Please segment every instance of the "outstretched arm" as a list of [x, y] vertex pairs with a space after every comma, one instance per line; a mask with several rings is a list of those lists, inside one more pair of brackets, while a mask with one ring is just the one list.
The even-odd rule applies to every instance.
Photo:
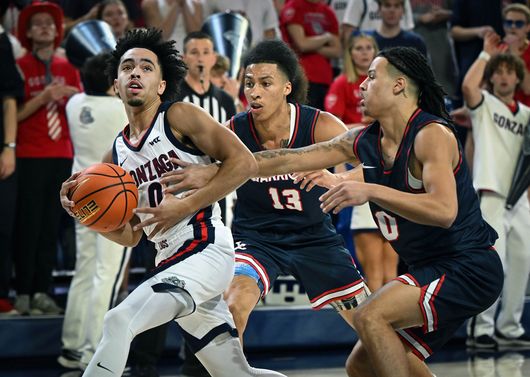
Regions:
[[353, 144], [359, 130], [350, 130], [330, 140], [317, 143], [306, 147], [294, 149], [280, 149], [263, 151], [254, 154], [259, 167], [258, 176], [265, 177], [282, 174], [322, 169], [332, 167], [345, 162], [354, 161], [355, 164], [359, 163], [353, 151]]
[[426, 192], [422, 194], [416, 194], [404, 192], [385, 186], [351, 181], [343, 182], [331, 189], [321, 197], [323, 210], [327, 212], [332, 211], [336, 213], [346, 206], [359, 205], [371, 201], [388, 210], [416, 223], [447, 228], [451, 226], [456, 217], [458, 209], [456, 186], [453, 170], [458, 165], [460, 158], [456, 139], [453, 133], [444, 126], [434, 123], [425, 127], [418, 133], [414, 145], [414, 155], [421, 168], [421, 179]]

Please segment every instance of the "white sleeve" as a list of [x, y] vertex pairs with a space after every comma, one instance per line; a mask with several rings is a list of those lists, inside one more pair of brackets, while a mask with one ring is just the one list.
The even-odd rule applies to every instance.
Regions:
[[364, 3], [363, 5], [363, 0], [352, 0], [349, 1], [345, 11], [344, 16], [342, 22], [344, 24], [350, 25], [358, 28], [361, 23], [361, 18], [363, 11]]
[[273, 4], [272, 0], [262, 0], [263, 2], [264, 17], [263, 26], [263, 30], [276, 29], [279, 25], [279, 19]]
[[482, 90], [482, 98], [480, 102], [477, 106], [470, 110], [471, 122], [472, 129], [474, 134], [478, 132], [482, 132], [485, 125], [485, 117], [488, 111], [490, 97], [490, 93], [485, 90]]

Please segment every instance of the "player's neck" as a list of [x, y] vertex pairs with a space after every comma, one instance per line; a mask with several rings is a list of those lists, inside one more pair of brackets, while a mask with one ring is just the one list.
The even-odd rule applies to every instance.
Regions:
[[509, 106], [513, 105], [514, 101], [514, 92], [504, 95], [502, 95], [499, 93], [495, 91], [494, 92], [493, 94], [502, 102]]
[[206, 93], [209, 89], [211, 84], [209, 75], [204, 74], [202, 78], [198, 77], [195, 76], [191, 74], [187, 74], [185, 78], [186, 83], [197, 93], [202, 95], [202, 94]]
[[126, 111], [129, 123], [130, 131], [130, 138], [132, 142], [134, 138], [135, 139], [139, 139], [143, 134], [150, 126], [154, 118], [158, 111], [161, 101], [160, 97], [157, 97], [154, 101], [144, 106], [126, 106]]
[[258, 131], [260, 140], [263, 142], [270, 140], [274, 140], [282, 138], [285, 134], [289, 135], [291, 116], [291, 111], [289, 103], [285, 102], [286, 103], [282, 104], [278, 110], [274, 112], [274, 115], [266, 119], [262, 120], [254, 120], [254, 125]]
[[405, 106], [401, 106], [392, 111], [386, 113], [377, 119], [382, 127], [384, 138], [398, 146], [401, 142], [402, 138], [409, 121], [417, 108], [417, 105], [413, 104], [408, 104]]

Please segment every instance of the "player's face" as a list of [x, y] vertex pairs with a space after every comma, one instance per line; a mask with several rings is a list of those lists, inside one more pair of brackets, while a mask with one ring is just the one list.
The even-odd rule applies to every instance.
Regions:
[[388, 26], [397, 26], [400, 22], [403, 15], [403, 0], [383, 0], [379, 8], [381, 19], [384, 24]]
[[183, 55], [183, 60], [189, 68], [188, 73], [197, 77], [201, 74], [199, 66], [200, 68], [202, 65], [203, 73], [209, 72], [214, 65], [216, 60], [216, 56], [212, 42], [208, 39], [190, 39], [185, 46], [185, 51]]
[[32, 40], [33, 44], [38, 46], [53, 44], [57, 34], [56, 26], [53, 17], [48, 13], [42, 13], [37, 13], [31, 17], [30, 24], [27, 33], [27, 37]]
[[509, 69], [505, 64], [501, 64], [493, 73], [490, 79], [493, 89], [493, 91], [496, 95], [504, 97], [513, 95], [519, 82], [519, 80], [514, 69]]
[[244, 93], [250, 107], [254, 120], [263, 120], [268, 119], [279, 111], [282, 105], [286, 104], [286, 97], [291, 93], [291, 85], [284, 73], [279, 70], [276, 64], [268, 63], [251, 64], [245, 69], [244, 84]]
[[369, 67], [371, 63], [375, 56], [375, 49], [373, 44], [371, 40], [364, 37], [360, 37], [355, 40], [350, 50], [352, 60], [355, 67], [362, 71], [366, 71]]
[[360, 84], [361, 94], [361, 105], [365, 115], [370, 116], [377, 119], [381, 115], [391, 106], [393, 102], [395, 81], [390, 75], [387, 69], [388, 61], [382, 57], [376, 57], [369, 66], [367, 78]]
[[141, 48], [134, 48], [127, 51], [121, 58], [118, 70], [118, 77], [114, 83], [115, 90], [123, 101], [130, 106], [139, 107], [156, 101], [163, 93], [165, 89], [165, 82], [162, 78], [162, 73], [156, 54], [147, 49]]

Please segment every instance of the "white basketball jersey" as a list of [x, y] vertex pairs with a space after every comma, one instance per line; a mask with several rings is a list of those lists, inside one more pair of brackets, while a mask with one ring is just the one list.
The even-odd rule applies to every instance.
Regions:
[[515, 114], [498, 98], [484, 90], [482, 102], [475, 108], [471, 110], [471, 116], [475, 149], [474, 153], [473, 178], [475, 190], [490, 190], [507, 197], [515, 167], [522, 145], [524, 128], [530, 118], [530, 108], [520, 103]]
[[[131, 174], [135, 181], [139, 192], [139, 200], [138, 207], [156, 207], [162, 200], [162, 186], [159, 181], [163, 173], [178, 169], [169, 160], [170, 156], [184, 161], [196, 164], [211, 164], [211, 158], [195, 148], [181, 143], [173, 134], [170, 127], [165, 118], [166, 112], [171, 103], [163, 103], [159, 108], [158, 112], [152, 124], [138, 144], [133, 145], [128, 141], [129, 125], [119, 134], [115, 141], [113, 155], [114, 162], [122, 167]], [[158, 251], [157, 262], [174, 254], [185, 241], [195, 237], [193, 230], [197, 231], [197, 226], [224, 226], [221, 220], [219, 205], [215, 204], [199, 211], [195, 214], [184, 219], [167, 231], [158, 233], [151, 241], [155, 243]], [[154, 229], [155, 225], [144, 227], [144, 231], [147, 235]], [[146, 214], [137, 214], [142, 221], [152, 215]]]

